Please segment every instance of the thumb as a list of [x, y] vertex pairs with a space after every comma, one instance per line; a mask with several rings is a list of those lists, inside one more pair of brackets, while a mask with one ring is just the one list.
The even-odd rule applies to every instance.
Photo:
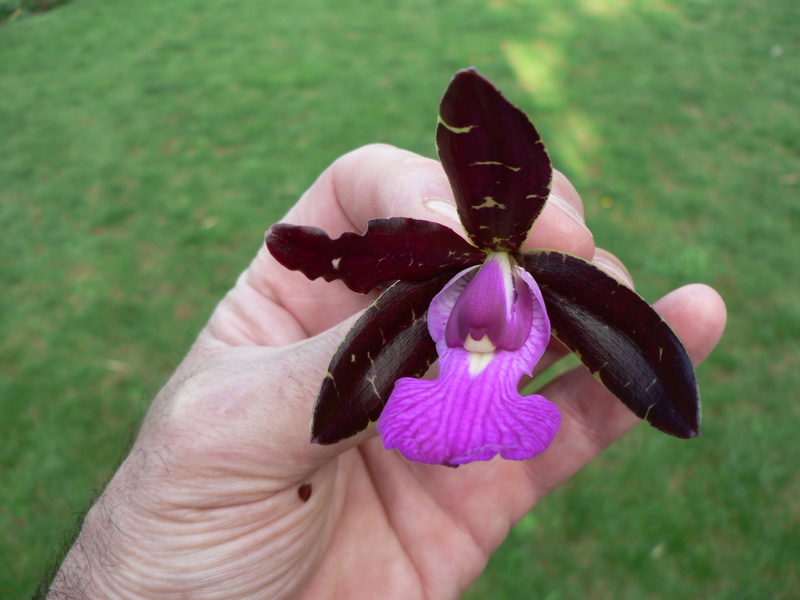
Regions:
[[[293, 371], [300, 368], [305, 374], [300, 378], [290, 376], [285, 379], [294, 381], [287, 389], [296, 401], [289, 404], [291, 411], [303, 422], [302, 439], [294, 442], [304, 446], [303, 454], [314, 462], [326, 462], [377, 435], [377, 429], [371, 425], [364, 430], [353, 436], [335, 444], [325, 445], [311, 443], [311, 429], [317, 398], [322, 382], [328, 373], [330, 362], [347, 334], [362, 315], [363, 311], [348, 318], [324, 332], [290, 346], [279, 349], [285, 354], [281, 359]], [[300, 424], [294, 424], [299, 429]]]
[[160, 395], [147, 417], [142, 432], [168, 436], [173, 442], [180, 438], [187, 443], [179, 445], [187, 450], [184, 459], [199, 462], [229, 460], [258, 477], [301, 478], [337, 456], [375, 435], [375, 429], [371, 428], [338, 444], [326, 446], [311, 443], [310, 425], [318, 392], [334, 353], [360, 314], [356, 314], [314, 337], [284, 347], [230, 346], [213, 353], [190, 353], [178, 372], [183, 374], [182, 381], [171, 381], [167, 387], [173, 392]]

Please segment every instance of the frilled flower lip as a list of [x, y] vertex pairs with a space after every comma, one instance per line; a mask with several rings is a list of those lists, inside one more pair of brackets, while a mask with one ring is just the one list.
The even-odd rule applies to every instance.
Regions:
[[[544, 451], [554, 439], [560, 423], [560, 416], [556, 406], [539, 395], [521, 397], [517, 388], [520, 377], [530, 374], [546, 348], [550, 338], [550, 327], [543, 298], [533, 278], [526, 272], [502, 258], [489, 258], [486, 265], [465, 270], [453, 278], [432, 301], [428, 314], [428, 329], [435, 342], [439, 358], [439, 376], [433, 381], [408, 378], [398, 380], [378, 421], [378, 430], [387, 449], [395, 448], [409, 460], [451, 466], [481, 460], [489, 460], [498, 454], [507, 459], [528, 459]], [[469, 290], [478, 290], [485, 296], [471, 295], [471, 302], [502, 304], [496, 300], [508, 296], [531, 299], [522, 323], [514, 318], [514, 306], [508, 306], [505, 314], [495, 317], [524, 330], [525, 338], [516, 348], [508, 350], [497, 347], [487, 352], [472, 352], [461, 345], [452, 345], [446, 341], [448, 325], [458, 316], [458, 309]], [[497, 272], [508, 269], [513, 278]]]
[[[448, 345], [446, 332], [431, 338], [439, 320], [440, 293], [462, 271], [481, 265], [498, 252], [512, 257], [517, 274], [534, 279], [555, 337], [578, 356], [586, 367], [624, 404], [655, 427], [677, 437], [696, 437], [699, 429], [699, 394], [692, 364], [680, 340], [644, 299], [609, 275], [583, 259], [551, 249], [520, 251], [548, 198], [552, 177], [550, 161], [536, 130], [524, 114], [505, 99], [495, 87], [471, 68], [457, 74], [442, 98], [436, 136], [439, 157], [453, 189], [458, 213], [471, 244], [444, 226], [420, 220], [397, 218], [370, 221], [364, 234], [346, 233], [336, 240], [317, 228], [278, 224], [269, 229], [265, 242], [273, 256], [285, 267], [303, 272], [311, 279], [340, 280], [359, 294], [381, 287], [383, 292], [366, 310], [336, 352], [320, 388], [312, 422], [312, 442], [332, 444], [356, 434], [380, 418], [391, 396], [399, 398], [421, 385], [428, 393], [435, 388], [412, 382], [423, 375], [437, 358], [450, 379], [437, 383], [447, 396], [465, 382], [473, 384], [468, 396], [487, 403], [475, 373], [474, 351], [497, 352], [480, 373], [504, 391], [493, 402], [506, 407], [475, 413], [497, 415], [520, 409], [509, 382], [522, 371], [517, 358], [499, 359], [503, 352], [517, 356], [525, 345], [516, 326], [503, 333], [509, 302], [500, 312], [468, 302], [466, 323], [453, 323]], [[420, 449], [407, 455], [451, 465], [493, 454], [514, 458], [510, 443], [477, 441], [476, 446], [423, 452], [432, 442], [428, 438], [415, 442]], [[391, 416], [386, 416], [379, 427], [391, 444], [413, 436], [393, 431]], [[497, 314], [504, 325], [475, 325], [480, 315]], [[418, 404], [426, 415], [454, 404]], [[460, 342], [467, 328], [487, 339]], [[538, 423], [538, 431], [551, 431], [545, 423]], [[453, 441], [461, 438], [447, 429]]]

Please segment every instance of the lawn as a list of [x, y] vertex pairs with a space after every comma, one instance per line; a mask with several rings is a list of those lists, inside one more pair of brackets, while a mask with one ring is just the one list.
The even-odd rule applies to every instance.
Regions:
[[326, 1], [76, 0], [50, 11], [0, 22], [0, 408], [0, 471], [4, 498], [0, 511], [0, 598], [29, 597], [72, 521], [112, 472], [138, 419], [220, 299], [263, 241], [263, 233], [335, 157], [366, 142], [387, 142], [433, 157], [437, 102], [455, 70], [474, 64], [531, 115], [559, 167], [581, 191], [596, 241], [625, 259], [641, 293], [651, 302], [675, 286], [698, 281], [716, 286], [729, 304], [729, 327], [719, 349], [699, 371], [704, 407], [703, 438], [684, 443], [642, 425], [540, 505], [513, 530], [467, 598], [776, 600], [795, 598], [800, 587], [800, 396], [797, 383], [800, 358], [800, 8], [796, 0], [707, 2], [700, 0], [458, 0]]

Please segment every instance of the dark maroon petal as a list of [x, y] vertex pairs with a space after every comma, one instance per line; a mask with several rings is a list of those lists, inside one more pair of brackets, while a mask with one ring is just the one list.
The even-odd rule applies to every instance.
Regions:
[[699, 435], [700, 408], [698, 387], [693, 366], [687, 352], [674, 332], [647, 302], [630, 289], [587, 261], [577, 257], [553, 251], [544, 250], [524, 255], [521, 263], [534, 277], [543, 293], [554, 336], [575, 353], [592, 373], [618, 398], [639, 417], [647, 420], [652, 426], [676, 437], [687, 438]]
[[506, 100], [495, 87], [473, 69], [458, 72], [441, 101], [437, 139], [438, 154], [453, 188], [460, 218], [470, 238], [478, 248], [515, 251], [522, 246], [548, 198], [552, 176], [551, 162], [537, 132], [524, 113]]
[[333, 240], [322, 229], [280, 223], [271, 227], [266, 236], [266, 245], [274, 257], [285, 267], [300, 271], [310, 279], [322, 278], [328, 281], [340, 279], [353, 291], [366, 293], [380, 284], [400, 279], [417, 281], [426, 280], [446, 270], [451, 271], [478, 264], [484, 260], [485, 253], [475, 248], [447, 227], [428, 221], [406, 218], [393, 218], [369, 221], [364, 234], [348, 232]]
[[333, 357], [317, 398], [312, 424], [312, 442], [324, 444], [335, 443], [356, 434], [378, 419], [397, 380], [402, 377], [421, 377], [437, 357], [435, 345], [428, 332], [426, 314], [431, 301], [454, 274], [448, 273], [422, 283], [399, 281], [384, 291], [370, 306], [349, 332]]

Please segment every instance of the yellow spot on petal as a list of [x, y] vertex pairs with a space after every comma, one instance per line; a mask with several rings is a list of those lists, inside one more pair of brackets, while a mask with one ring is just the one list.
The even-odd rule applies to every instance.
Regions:
[[480, 205], [473, 206], [474, 209], [489, 208], [496, 208], [505, 209], [505, 205], [497, 202], [490, 196], [486, 196], [484, 199], [484, 203]]
[[515, 167], [496, 161], [478, 161], [478, 162], [471, 163], [470, 167], [471, 166], [476, 165], [485, 166], [483, 165], [492, 166], [501, 166], [509, 169], [514, 172], [517, 172], [521, 170], [521, 167]]
[[456, 127], [452, 126], [447, 123], [439, 116], [438, 120], [440, 124], [450, 131], [457, 134], [463, 133], [467, 133], [476, 126], [474, 125], [470, 125], [463, 127]]
[[370, 377], [365, 378], [367, 382], [369, 382], [375, 396], [380, 399], [381, 395], [376, 385], [376, 378], [374, 375]]

